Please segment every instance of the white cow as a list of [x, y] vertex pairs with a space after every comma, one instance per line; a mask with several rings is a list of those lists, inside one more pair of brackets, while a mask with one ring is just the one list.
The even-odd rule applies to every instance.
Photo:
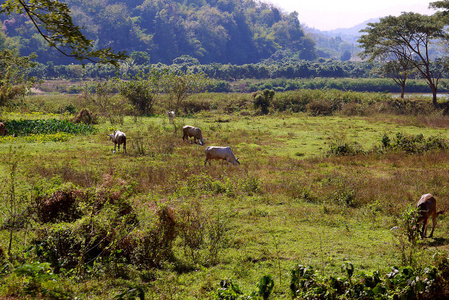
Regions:
[[218, 160], [222, 160], [222, 166], [225, 160], [226, 162], [231, 163], [234, 165], [240, 164], [239, 160], [234, 155], [232, 150], [230, 146], [225, 147], [215, 146], [208, 146], [205, 151], [206, 157], [204, 165], [206, 166], [207, 161], [211, 166], [211, 160], [214, 159]]
[[202, 145], [204, 144], [204, 139], [203, 139], [201, 130], [199, 128], [188, 125], [187, 125], [183, 127], [183, 140], [188, 139], [193, 136], [194, 138], [194, 142], [195, 144], [198, 139], [199, 144]]
[[118, 144], [118, 150], [120, 150], [120, 145], [123, 144], [124, 153], [126, 153], [126, 137], [125, 133], [118, 130], [115, 130], [113, 134], [107, 135], [109, 136], [109, 140], [113, 142], [114, 144], [114, 154], [116, 151], [116, 147]]

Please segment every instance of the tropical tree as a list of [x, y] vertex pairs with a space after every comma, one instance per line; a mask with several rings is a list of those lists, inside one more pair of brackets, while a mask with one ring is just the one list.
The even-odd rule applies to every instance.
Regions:
[[406, 81], [413, 71], [410, 67], [410, 61], [401, 59], [391, 60], [381, 65], [379, 69], [381, 73], [386, 75], [392, 78], [396, 84], [401, 87], [401, 93], [400, 97], [404, 99], [405, 91]]
[[[368, 27], [361, 31], [365, 33], [359, 38], [359, 42], [364, 50], [361, 54], [362, 57], [369, 57], [370, 60], [396, 61], [408, 70], [411, 68], [415, 68], [418, 74], [425, 79], [433, 94], [433, 105], [438, 108], [437, 95], [438, 85], [445, 71], [447, 63], [447, 58], [440, 58], [436, 59], [431, 57], [430, 50], [431, 45], [437, 45], [443, 41], [447, 40], [448, 36], [444, 28], [444, 23], [438, 18], [434, 16], [428, 16], [410, 12], [404, 13], [397, 17], [391, 16], [383, 18], [377, 23], [368, 23]], [[402, 76], [407, 75], [404, 72]]]
[[67, 4], [56, 0], [5, 0], [0, 6], [0, 13], [9, 15], [14, 14], [23, 14], [28, 18], [39, 34], [46, 42], [49, 46], [55, 49], [65, 56], [69, 56], [81, 61], [88, 60], [87, 61], [117, 64], [119, 60], [123, 59], [125, 56], [123, 52], [114, 53], [111, 48], [107, 48], [94, 50], [94, 42], [86, 38], [78, 26], [74, 25], [71, 15]]

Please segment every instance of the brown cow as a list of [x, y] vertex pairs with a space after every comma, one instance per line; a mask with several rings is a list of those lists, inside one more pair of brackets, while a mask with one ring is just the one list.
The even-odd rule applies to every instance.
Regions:
[[6, 136], [7, 134], [7, 132], [6, 127], [4, 123], [0, 122], [0, 136]]
[[[423, 223], [421, 234], [421, 238], [426, 238], [428, 224], [430, 216], [432, 218], [433, 225], [431, 233], [429, 237], [432, 237], [436, 224], [436, 219], [438, 214], [442, 214], [444, 211], [436, 211], [436, 199], [430, 194], [423, 194], [417, 204], [418, 213], [418, 217], [417, 224]], [[419, 232], [419, 226], [418, 229]]]

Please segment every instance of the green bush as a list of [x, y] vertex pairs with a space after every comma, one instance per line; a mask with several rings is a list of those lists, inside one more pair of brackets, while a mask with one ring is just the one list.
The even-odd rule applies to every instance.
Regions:
[[433, 150], [444, 150], [449, 148], [449, 144], [448, 141], [440, 137], [432, 136], [425, 138], [423, 134], [412, 135], [408, 135], [400, 132], [399, 131], [393, 139], [384, 134], [381, 141], [381, 149], [387, 151], [403, 151], [407, 153], [414, 154], [418, 154]]

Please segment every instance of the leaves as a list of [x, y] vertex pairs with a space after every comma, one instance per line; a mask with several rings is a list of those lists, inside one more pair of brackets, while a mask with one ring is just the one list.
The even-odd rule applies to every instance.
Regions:
[[38, 32], [45, 40], [49, 46], [54, 48], [62, 54], [76, 59], [81, 61], [88, 60], [93, 62], [110, 63], [117, 66], [119, 61], [125, 57], [124, 52], [115, 53], [109, 48], [94, 50], [93, 41], [86, 38], [82, 32], [79, 26], [74, 25], [68, 5], [57, 0], [6, 0], [0, 7], [0, 13], [13, 14], [25, 14], [29, 19]]

